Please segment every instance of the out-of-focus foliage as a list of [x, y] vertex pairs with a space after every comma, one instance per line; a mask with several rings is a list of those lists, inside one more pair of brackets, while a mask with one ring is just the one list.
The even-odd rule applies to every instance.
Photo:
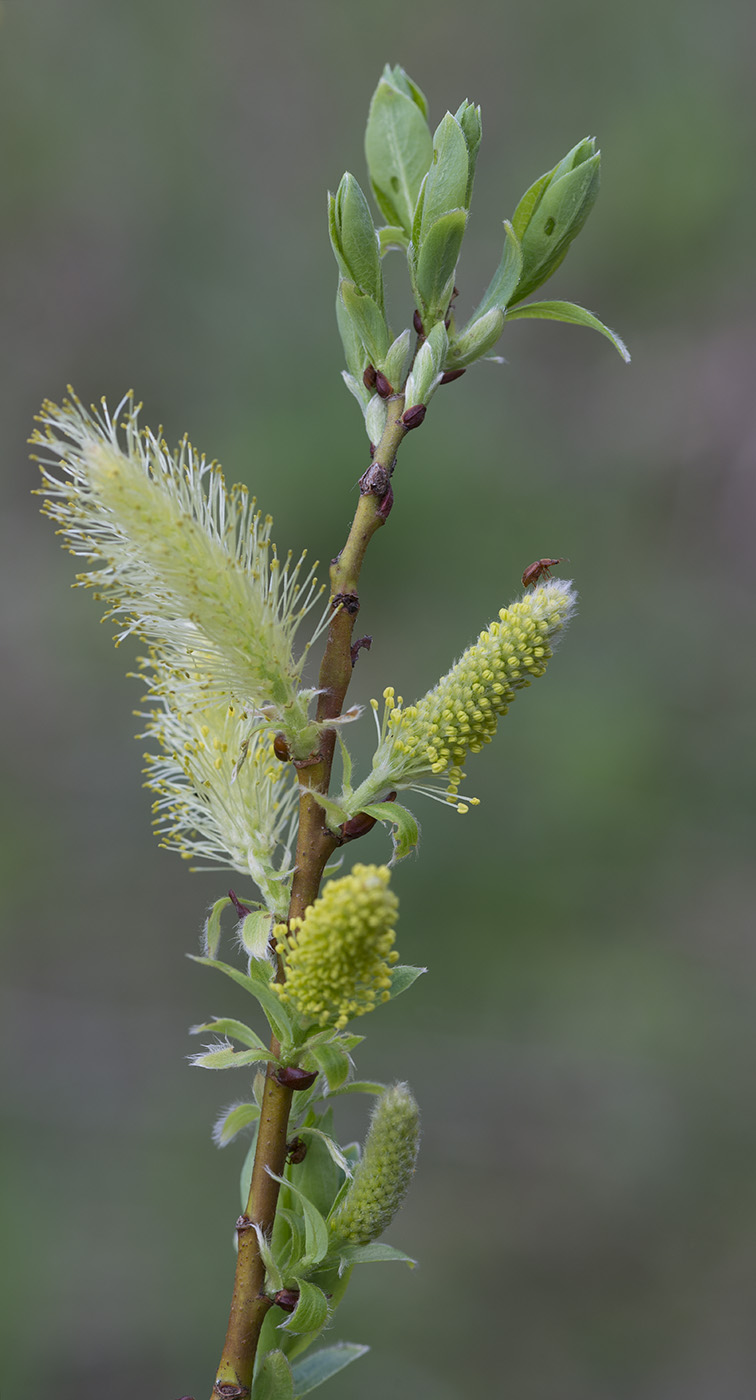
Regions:
[[[375, 641], [359, 658], [354, 699], [378, 695], [388, 673], [403, 695], [423, 694], [534, 557], [567, 555], [582, 605], [550, 681], [510, 714], [497, 746], [467, 769], [481, 806], [463, 817], [428, 807], [419, 858], [397, 869], [404, 958], [433, 968], [409, 999], [388, 1005], [371, 1035], [371, 1075], [410, 1079], [423, 1111], [424, 1145], [400, 1240], [423, 1269], [361, 1275], [340, 1315], [340, 1335], [379, 1344], [361, 1364], [360, 1400], [395, 1392], [446, 1400], [488, 1391], [544, 1400], [741, 1400], [756, 1384], [752, 1319], [756, 1142], [750, 1075], [754, 1046], [753, 835], [754, 582], [753, 249], [752, 9], [743, 3], [638, 5], [453, 6], [445, 0], [378, 6], [238, 4], [7, 0], [0, 15], [0, 82], [4, 629], [3, 1027], [8, 1035], [3, 1203], [6, 1252], [0, 1391], [52, 1387], [60, 1400], [203, 1392], [226, 1323], [239, 1147], [219, 1153], [202, 1131], [216, 1110], [217, 1077], [189, 1074], [186, 1026], [207, 1016], [207, 981], [181, 953], [223, 887], [215, 876], [187, 877], [151, 840], [124, 665], [69, 587], [70, 567], [37, 517], [24, 439], [39, 401], [73, 381], [88, 400], [133, 386], [172, 444], [184, 431], [259, 496], [291, 544], [329, 559], [342, 542], [366, 456], [363, 432], [344, 392], [323, 201], [346, 167], [361, 172], [364, 106], [384, 61], [403, 64], [423, 86], [435, 125], [448, 101], [480, 101], [485, 124], [458, 303], [460, 325], [478, 303], [501, 252], [500, 221], [532, 178], [583, 132], [595, 133], [604, 157], [601, 199], [547, 294], [582, 301], [620, 329], [634, 355], [628, 370], [599, 338], [556, 324], [512, 324], [500, 346], [509, 360], [439, 389], [425, 425], [404, 445], [392, 515], [367, 559], [360, 625]], [[378, 829], [360, 848], [360, 860], [384, 862], [389, 838]], [[328, 1383], [333, 1400], [354, 1394], [347, 1374]], [[367, 1128], [355, 1105], [353, 1137]]]

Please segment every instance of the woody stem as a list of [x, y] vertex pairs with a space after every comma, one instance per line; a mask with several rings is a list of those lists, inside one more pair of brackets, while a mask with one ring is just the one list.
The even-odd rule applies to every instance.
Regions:
[[[282, 1175], [285, 1166], [288, 1123], [294, 1090], [280, 1083], [270, 1063], [267, 1068], [249, 1196], [238, 1230], [238, 1252], [228, 1329], [212, 1395], [230, 1400], [245, 1400], [251, 1389], [257, 1345], [264, 1317], [273, 1303], [264, 1293], [265, 1267], [260, 1254], [255, 1225], [271, 1238], [280, 1185], [271, 1174]], [[370, 540], [387, 519], [393, 497], [391, 481], [397, 450], [408, 428], [402, 423], [403, 395], [389, 398], [386, 427], [368, 469], [360, 483], [360, 496], [346, 543], [330, 568], [332, 615], [319, 674], [317, 719], [321, 722], [340, 717], [352, 674], [352, 633], [360, 605], [358, 587], [361, 568]], [[319, 750], [300, 770], [300, 799], [297, 850], [288, 918], [299, 917], [317, 897], [325, 867], [339, 840], [326, 824], [324, 811], [311, 794], [328, 792], [336, 740], [335, 729], [322, 730]], [[280, 1046], [273, 1038], [270, 1051], [277, 1056]]]

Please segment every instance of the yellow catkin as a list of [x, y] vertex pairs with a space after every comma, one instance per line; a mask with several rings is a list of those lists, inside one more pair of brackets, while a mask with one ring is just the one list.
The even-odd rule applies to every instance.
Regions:
[[276, 926], [277, 950], [285, 962], [286, 982], [275, 986], [283, 1001], [291, 1004], [304, 1020], [325, 1027], [343, 1028], [351, 1018], [364, 1014], [390, 995], [390, 967], [399, 958], [393, 947], [398, 900], [389, 887], [390, 873], [387, 867], [357, 864], [349, 875], [329, 882], [316, 902], [306, 909], [304, 916]]

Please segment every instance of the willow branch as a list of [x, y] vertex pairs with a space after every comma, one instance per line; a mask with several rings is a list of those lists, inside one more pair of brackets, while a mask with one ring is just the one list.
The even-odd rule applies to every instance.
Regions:
[[[282, 1175], [285, 1166], [288, 1123], [294, 1090], [278, 1081], [272, 1064], [267, 1066], [253, 1170], [246, 1210], [237, 1223], [238, 1254], [227, 1335], [212, 1394], [225, 1400], [245, 1400], [250, 1393], [259, 1333], [271, 1302], [264, 1294], [265, 1268], [259, 1249], [255, 1225], [269, 1238], [272, 1232], [280, 1185], [271, 1174]], [[371, 538], [386, 522], [393, 500], [391, 481], [397, 450], [408, 429], [402, 421], [404, 398], [398, 394], [389, 400], [386, 426], [370, 466], [360, 482], [360, 497], [345, 545], [330, 567], [332, 615], [319, 674], [317, 719], [321, 722], [340, 717], [352, 674], [352, 635], [360, 604], [358, 588], [362, 564]], [[328, 792], [335, 748], [335, 729], [323, 729], [319, 751], [300, 767], [301, 788], [297, 850], [288, 918], [300, 916], [317, 897], [325, 866], [338, 843], [338, 836], [327, 828], [324, 811], [311, 794]], [[273, 1038], [270, 1051], [276, 1056], [280, 1047]]]

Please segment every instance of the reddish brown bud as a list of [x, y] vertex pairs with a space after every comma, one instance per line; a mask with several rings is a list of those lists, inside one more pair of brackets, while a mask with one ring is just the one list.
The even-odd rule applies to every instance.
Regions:
[[303, 1138], [295, 1137], [286, 1144], [287, 1148], [287, 1156], [290, 1164], [298, 1164], [303, 1161], [307, 1153], [307, 1145]]
[[420, 336], [424, 336], [424, 326], [419, 311], [415, 309], [413, 316], [413, 326], [416, 332]]
[[380, 371], [375, 372], [375, 386], [376, 392], [381, 398], [386, 399], [390, 397], [393, 393], [393, 388], [385, 375]]
[[299, 1091], [304, 1090], [312, 1086], [317, 1078], [317, 1072], [311, 1072], [295, 1066], [283, 1066], [277, 1069], [274, 1076], [281, 1085]]
[[441, 376], [440, 383], [442, 385], [450, 383], [454, 381], [466, 373], [465, 368], [455, 370], [447, 371]]
[[291, 760], [291, 753], [286, 739], [284, 734], [280, 732], [275, 735], [273, 743], [273, 747], [275, 755], [280, 761], [285, 762]]
[[406, 410], [401, 420], [407, 430], [411, 430], [421, 425], [426, 415], [426, 405], [422, 404], [417, 404]]
[[273, 1302], [283, 1310], [288, 1313], [293, 1313], [298, 1304], [300, 1296], [299, 1290], [285, 1288], [280, 1290], [274, 1295]]
[[369, 364], [363, 372], [363, 382], [366, 388], [373, 389], [376, 384], [376, 371], [373, 365]]

